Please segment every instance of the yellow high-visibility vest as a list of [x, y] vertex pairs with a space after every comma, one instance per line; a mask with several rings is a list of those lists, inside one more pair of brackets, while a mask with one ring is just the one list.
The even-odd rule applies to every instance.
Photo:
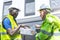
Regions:
[[[1, 30], [2, 28], [1, 33], [1, 40], [21, 40], [22, 39], [20, 34], [17, 33], [12, 36], [8, 34], [7, 33], [6, 31], [2, 26], [1, 24]], [[14, 30], [15, 27], [17, 27], [17, 24], [12, 15], [8, 14], [7, 17], [9, 20], [10, 20], [12, 29]]]

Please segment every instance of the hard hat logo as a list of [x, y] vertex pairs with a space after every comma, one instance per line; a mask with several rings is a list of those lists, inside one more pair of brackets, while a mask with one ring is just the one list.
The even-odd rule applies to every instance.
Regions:
[[50, 7], [44, 4], [43, 3], [40, 7], [39, 11], [43, 10], [47, 10], [51, 11]]

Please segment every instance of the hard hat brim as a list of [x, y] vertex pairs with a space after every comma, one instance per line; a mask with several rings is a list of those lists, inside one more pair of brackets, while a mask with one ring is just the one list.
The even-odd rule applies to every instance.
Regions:
[[46, 9], [51, 11], [51, 9], [47, 8], [43, 8], [45, 9], [39, 9], [39, 11], [46, 10]]
[[12, 7], [10, 8], [9, 9], [9, 10], [13, 9], [14, 11], [14, 9], [20, 11], [18, 8]]

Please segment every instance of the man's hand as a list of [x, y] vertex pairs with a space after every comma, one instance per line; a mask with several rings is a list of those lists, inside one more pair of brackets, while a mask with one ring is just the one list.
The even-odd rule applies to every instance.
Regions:
[[22, 24], [19, 26], [23, 27], [27, 24]]
[[32, 30], [31, 32], [34, 36], [35, 33], [36, 32]]
[[26, 28], [31, 28], [29, 26], [25, 24], [21, 24], [20, 27], [24, 28], [28, 27]]
[[34, 26], [38, 29], [40, 29], [40, 25], [35, 24], [37, 25]]
[[11, 36], [18, 32], [20, 28], [20, 25], [18, 25], [18, 27], [13, 28], [15, 29], [9, 28], [8, 28], [7, 32], [9, 32], [7, 33], [11, 35]]

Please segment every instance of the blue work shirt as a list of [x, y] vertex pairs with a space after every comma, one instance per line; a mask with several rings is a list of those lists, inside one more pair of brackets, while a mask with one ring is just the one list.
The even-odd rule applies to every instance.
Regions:
[[11, 25], [10, 20], [7, 18], [6, 17], [3, 21], [4, 28], [7, 30], [9, 29], [7, 28], [12, 28]]

